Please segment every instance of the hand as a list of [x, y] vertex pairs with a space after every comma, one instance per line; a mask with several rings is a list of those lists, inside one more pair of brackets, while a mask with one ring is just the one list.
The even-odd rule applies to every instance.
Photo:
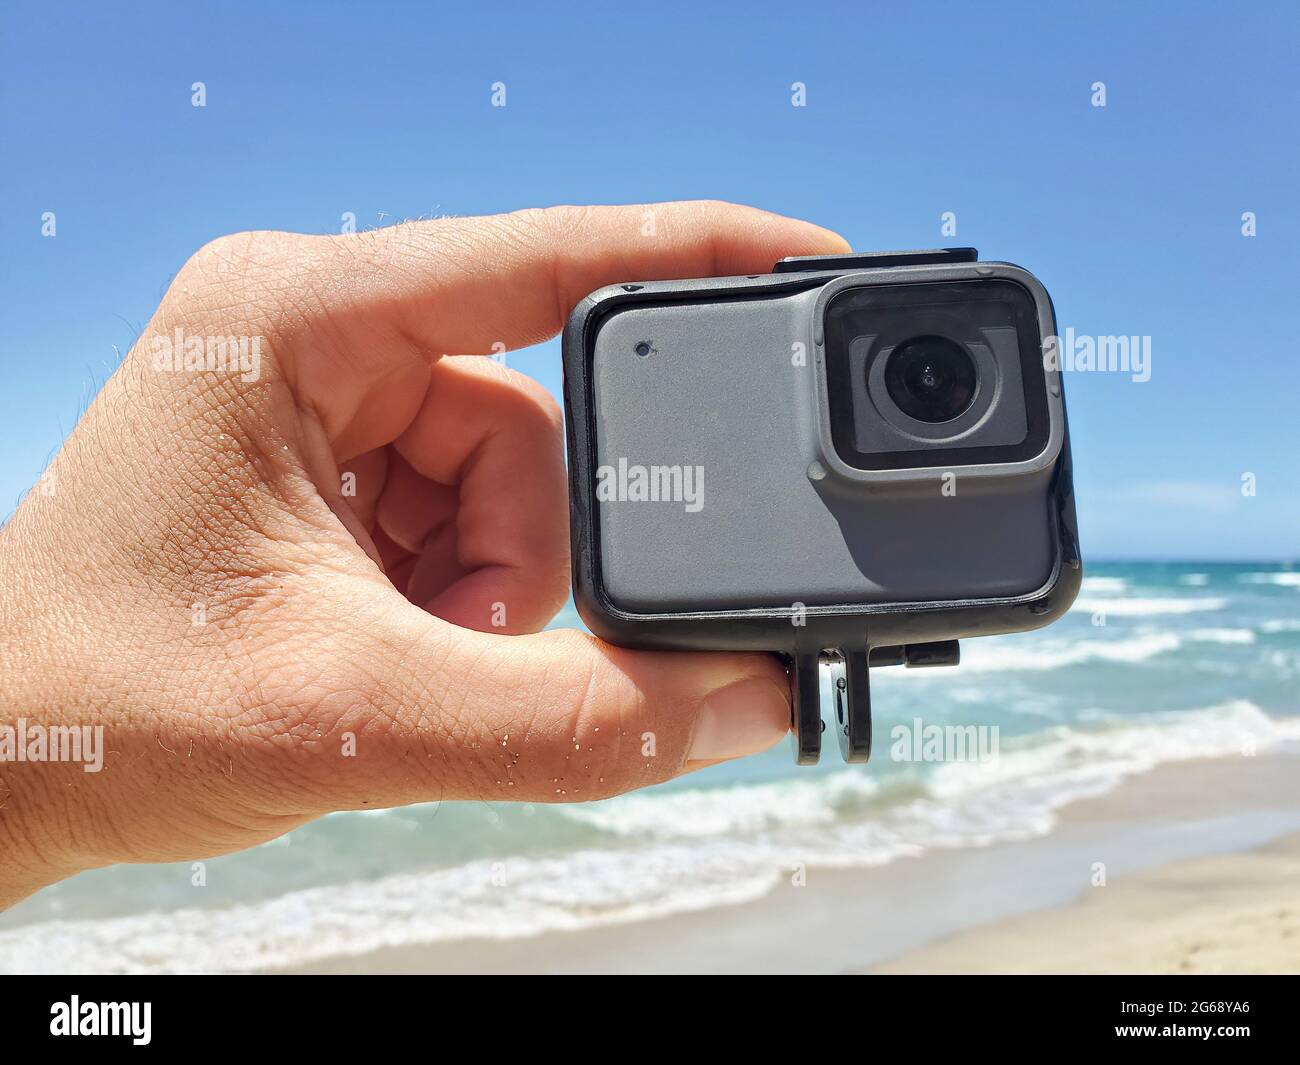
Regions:
[[[777, 257], [847, 251], [840, 237], [807, 224], [727, 204], [686, 203], [644, 208], [566, 208], [412, 224], [344, 237], [249, 232], [213, 241], [184, 265], [140, 340], [91, 406], [43, 479], [0, 533], [0, 727], [74, 726], [91, 739], [79, 762], [0, 761], [0, 905], [80, 870], [117, 862], [161, 862], [210, 856], [262, 843], [326, 812], [446, 799], [577, 801], [603, 797], [770, 746], [787, 732], [789, 707], [784, 669], [767, 654], [629, 652], [569, 630], [538, 633], [565, 602], [568, 583], [567, 500], [560, 410], [538, 383], [475, 355], [532, 344], [556, 334], [571, 307], [589, 291], [613, 281], [765, 272]], [[102, 727], [101, 770], [86, 773], [96, 727]], [[213, 338], [243, 338], [220, 366]], [[641, 236], [645, 211], [654, 210], [657, 237]]]

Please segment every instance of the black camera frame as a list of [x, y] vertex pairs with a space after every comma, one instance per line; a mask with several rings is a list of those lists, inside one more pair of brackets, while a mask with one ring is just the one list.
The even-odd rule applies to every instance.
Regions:
[[[790, 663], [796, 762], [814, 765], [820, 758], [823, 725], [820, 704], [820, 666], [824, 655], [831, 658], [837, 739], [846, 762], [866, 762], [871, 750], [869, 668], [897, 664], [915, 667], [955, 664], [959, 658], [958, 639], [1038, 629], [1062, 616], [1076, 597], [1082, 578], [1069, 439], [1065, 423], [1064, 396], [1060, 396], [1063, 441], [1052, 471], [1048, 518], [1053, 535], [1054, 561], [1048, 581], [1031, 593], [1009, 597], [804, 607], [800, 619], [792, 607], [645, 613], [624, 610], [612, 601], [602, 582], [595, 488], [596, 440], [591, 384], [594, 339], [602, 321], [612, 313], [637, 304], [688, 302], [710, 297], [761, 297], [818, 288], [849, 274], [905, 267], [909, 282], [974, 280], [993, 275], [1008, 264], [982, 264], [973, 248], [786, 258], [767, 275], [644, 282], [608, 286], [585, 297], [573, 310], [562, 333], [564, 392], [569, 469], [570, 540], [574, 600], [585, 623], [598, 637], [625, 647], [667, 650], [756, 650], [782, 654]], [[1056, 332], [1050, 297], [1041, 293], [1047, 307], [1042, 339]]]

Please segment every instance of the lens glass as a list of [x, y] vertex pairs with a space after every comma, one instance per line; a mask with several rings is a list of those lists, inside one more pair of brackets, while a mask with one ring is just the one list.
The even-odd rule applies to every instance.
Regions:
[[927, 423], [946, 422], [959, 416], [970, 407], [975, 395], [977, 379], [975, 361], [961, 345], [944, 337], [928, 335], [912, 338], [899, 345], [889, 354], [883, 375], [889, 397], [908, 416]]
[[874, 471], [1021, 462], [1043, 453], [1052, 432], [1042, 346], [1041, 306], [1025, 286], [1007, 279], [869, 282], [848, 276], [836, 282], [823, 307], [825, 387], [823, 418], [837, 457], [853, 470]]

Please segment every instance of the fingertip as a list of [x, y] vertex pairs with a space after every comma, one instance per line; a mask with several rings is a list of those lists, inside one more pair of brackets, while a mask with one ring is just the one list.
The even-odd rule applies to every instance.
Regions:
[[811, 230], [817, 246], [816, 254], [848, 254], [852, 252], [851, 244], [838, 232], [810, 223], [803, 223], [807, 228]]
[[756, 269], [767, 270], [779, 258], [818, 255], [847, 254], [852, 250], [847, 240], [837, 232], [812, 222], [751, 206], [718, 201], [707, 201], [697, 205], [705, 223], [719, 238], [722, 266], [743, 273]]
[[786, 253], [790, 255], [812, 255], [845, 254], [852, 252], [850, 244], [843, 236], [832, 230], [805, 220], [790, 218], [783, 219], [790, 230], [790, 246], [799, 248]]

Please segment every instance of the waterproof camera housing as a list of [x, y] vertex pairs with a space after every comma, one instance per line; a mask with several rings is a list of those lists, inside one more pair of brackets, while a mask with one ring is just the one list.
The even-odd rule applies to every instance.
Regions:
[[1052, 303], [1041, 283], [1017, 265], [979, 261], [974, 248], [784, 259], [768, 275], [619, 284], [594, 291], [573, 310], [563, 336], [574, 594], [580, 615], [595, 634], [620, 645], [658, 649], [765, 650], [785, 654], [791, 663], [796, 757], [802, 763], [818, 761], [822, 736], [819, 666], [832, 669], [834, 731], [847, 761], [865, 761], [871, 748], [869, 666], [953, 664], [961, 638], [1039, 628], [1066, 612], [1082, 578], [1061, 373], [1043, 347], [1056, 332]]

